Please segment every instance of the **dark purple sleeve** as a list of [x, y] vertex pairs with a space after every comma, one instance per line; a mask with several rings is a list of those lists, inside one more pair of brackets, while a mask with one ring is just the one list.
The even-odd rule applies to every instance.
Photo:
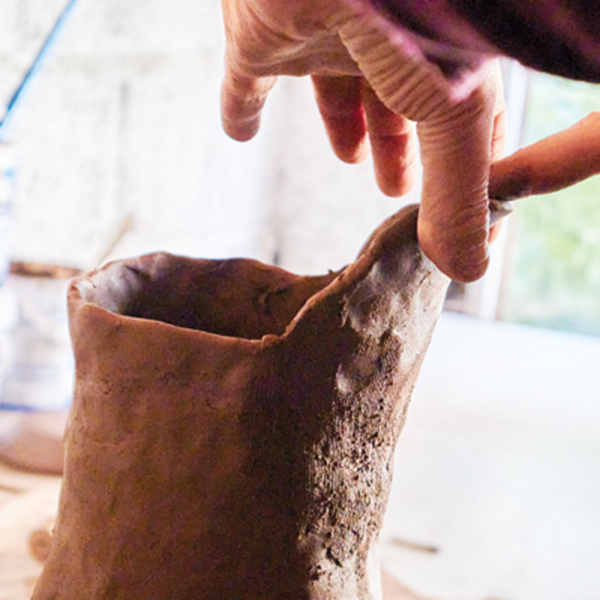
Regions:
[[593, 82], [600, 82], [600, 0], [369, 0], [377, 9], [386, 13], [388, 17], [417, 34], [429, 39], [461, 46], [461, 29], [465, 34], [465, 45], [469, 46], [473, 30], [501, 54], [511, 57], [532, 68], [565, 77]]

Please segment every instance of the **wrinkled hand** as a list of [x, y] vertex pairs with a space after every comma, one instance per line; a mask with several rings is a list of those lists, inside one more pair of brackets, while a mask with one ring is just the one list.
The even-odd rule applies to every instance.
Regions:
[[420, 243], [425, 253], [444, 273], [458, 281], [472, 281], [482, 276], [488, 264], [487, 246], [489, 237], [488, 182], [491, 162], [501, 156], [504, 138], [504, 109], [498, 67], [492, 60], [482, 65], [471, 92], [460, 99], [438, 69], [429, 63], [381, 16], [367, 6], [352, 5], [349, 0], [222, 0], [227, 38], [226, 72], [222, 90], [222, 112], [224, 128], [232, 138], [242, 141], [252, 138], [258, 130], [262, 107], [278, 75], [312, 75], [319, 108], [333, 148], [339, 158], [347, 162], [361, 161], [371, 148], [379, 187], [388, 195], [403, 195], [413, 186], [417, 172], [416, 141], [418, 137], [423, 168], [423, 189], [418, 228]]

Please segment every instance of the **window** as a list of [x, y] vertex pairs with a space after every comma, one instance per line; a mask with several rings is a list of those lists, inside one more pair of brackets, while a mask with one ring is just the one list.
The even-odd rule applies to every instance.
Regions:
[[[449, 295], [448, 308], [525, 324], [600, 336], [600, 178], [595, 177], [560, 192], [518, 200], [516, 207], [493, 258], [492, 274], [480, 284], [462, 287], [454, 285]], [[527, 145], [573, 124], [595, 110], [600, 110], [600, 86], [567, 80], [525, 70], [518, 66], [505, 69], [509, 110], [509, 153], [519, 145]], [[491, 309], [485, 299], [491, 289], [494, 300]], [[520, 72], [521, 92], [515, 76], [514, 69]], [[519, 104], [523, 111], [523, 119], [518, 116]], [[510, 147], [511, 135], [517, 146]]]

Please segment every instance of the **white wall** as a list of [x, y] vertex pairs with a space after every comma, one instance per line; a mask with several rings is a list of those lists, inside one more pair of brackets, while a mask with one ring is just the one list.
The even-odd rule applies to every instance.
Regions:
[[[340, 163], [330, 150], [307, 79], [281, 79], [268, 102], [262, 129], [257, 139], [243, 145], [229, 140], [220, 129], [219, 95], [223, 58], [223, 34], [219, 0], [79, 0], [50, 56], [30, 86], [12, 126], [18, 173], [11, 244], [14, 259], [94, 267], [126, 223], [129, 230], [109, 257], [124, 256], [161, 249], [196, 256], [251, 256], [301, 272], [318, 272], [350, 262], [366, 237], [381, 220], [405, 202], [384, 197], [377, 189], [369, 162], [354, 167]], [[0, 100], [8, 98], [64, 5], [65, 0], [0, 0]]]

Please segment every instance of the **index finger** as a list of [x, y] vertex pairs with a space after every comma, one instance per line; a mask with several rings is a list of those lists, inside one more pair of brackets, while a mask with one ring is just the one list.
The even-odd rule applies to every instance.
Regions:
[[418, 124], [418, 129], [423, 167], [423, 191], [418, 226], [419, 240], [424, 252], [446, 275], [459, 282], [475, 281], [485, 273], [489, 261], [488, 250], [489, 222], [488, 193], [489, 172], [492, 159], [497, 152], [495, 141], [494, 125], [503, 105], [498, 99], [500, 94], [499, 81], [496, 74], [491, 74], [465, 101], [437, 115]]

